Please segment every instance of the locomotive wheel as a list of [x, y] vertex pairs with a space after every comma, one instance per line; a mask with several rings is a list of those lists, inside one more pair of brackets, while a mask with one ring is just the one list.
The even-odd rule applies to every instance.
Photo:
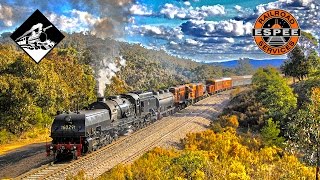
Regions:
[[114, 135], [113, 140], [117, 140], [119, 137], [117, 131]]
[[57, 161], [56, 154], [54, 151], [53, 156], [53, 163], [55, 163]]
[[78, 159], [77, 152], [78, 151], [74, 151], [72, 152], [73, 158], [73, 160], [77, 160]]

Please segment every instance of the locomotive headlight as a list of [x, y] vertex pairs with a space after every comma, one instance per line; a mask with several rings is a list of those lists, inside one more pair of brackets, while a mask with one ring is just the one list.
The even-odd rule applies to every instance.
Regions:
[[52, 150], [53, 148], [53, 146], [48, 147]]
[[74, 146], [73, 149], [76, 150], [76, 146]]

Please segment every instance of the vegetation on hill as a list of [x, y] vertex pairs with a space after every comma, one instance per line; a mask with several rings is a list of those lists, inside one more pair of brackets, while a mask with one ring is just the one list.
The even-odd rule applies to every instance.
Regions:
[[236, 133], [237, 121], [237, 116], [231, 116], [225, 120], [214, 122], [222, 128], [217, 132], [215, 127], [211, 126], [211, 130], [195, 133], [188, 134], [181, 142], [183, 146], [183, 150], [170, 150], [159, 148], [155, 148], [147, 153], [130, 165], [119, 165], [102, 175], [99, 179], [113, 179], [117, 180], [128, 179], [249, 179], [309, 179], [313, 178], [314, 172], [314, 168], [308, 167], [304, 165], [294, 156], [287, 153], [283, 150], [275, 146], [265, 146], [261, 137], [252, 134]]
[[304, 109], [297, 110], [297, 97], [284, 78], [274, 68], [264, 68], [257, 71], [253, 78], [253, 89], [241, 92], [233, 98], [223, 114], [210, 124], [210, 130], [202, 132], [189, 134], [181, 142], [184, 148], [180, 150], [168, 150], [160, 148], [156, 148], [148, 152], [132, 164], [128, 165], [120, 165], [102, 175], [100, 179], [194, 179], [314, 179], [318, 161], [316, 153], [318, 153], [320, 120], [319, 106], [320, 92], [319, 88], [311, 89], [310, 102]]
[[1, 113], [0, 120], [0, 143], [9, 142], [14, 135], [18, 135], [37, 126], [43, 127], [51, 124], [52, 120], [52, 116], [56, 114], [57, 110], [70, 109], [74, 109], [78, 105], [80, 108], [95, 100], [95, 82], [92, 70], [89, 66], [77, 63], [77, 59], [74, 55], [75, 49], [56, 49], [41, 62], [37, 66], [26, 54], [21, 51], [16, 50], [15, 46], [7, 45], [0, 45], [0, 108]]
[[309, 33], [305, 32], [302, 32], [302, 37], [300, 38], [299, 43], [292, 51], [288, 53], [288, 58], [285, 62], [281, 67], [282, 72], [286, 75], [288, 75], [298, 79], [300, 81], [317, 73], [320, 67], [320, 59], [317, 53], [316, 48], [318, 45], [318, 40]]
[[[73, 110], [77, 108], [82, 108], [95, 100], [97, 94], [98, 84], [101, 84], [100, 79], [110, 78], [110, 84], [106, 84], [105, 92], [105, 96], [119, 94], [135, 90], [155, 90], [169, 87], [174, 85], [196, 81], [203, 81], [203, 79], [234, 75], [234, 71], [229, 69], [198, 63], [194, 61], [169, 55], [165, 52], [161, 50], [150, 50], [138, 45], [134, 45], [109, 39], [101, 39], [94, 36], [81, 33], [64, 34], [65, 36], [64, 40], [37, 65], [10, 39], [10, 33], [2, 33], [0, 40], [1, 44], [0, 49], [0, 83], [1, 87], [0, 96], [1, 115], [0, 120], [0, 143], [10, 142], [14, 138], [29, 130], [32, 132], [32, 127], [39, 126], [40, 129], [45, 126], [49, 127], [56, 112], [63, 110]], [[100, 72], [109, 72], [108, 77], [101, 77]], [[125, 63], [120, 61], [125, 59]], [[109, 67], [112, 65], [117, 67]]]

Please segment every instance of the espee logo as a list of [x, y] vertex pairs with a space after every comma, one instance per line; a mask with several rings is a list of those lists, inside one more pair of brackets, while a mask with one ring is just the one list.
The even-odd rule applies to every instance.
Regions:
[[284, 10], [278, 9], [277, 9], [267, 11], [259, 16], [254, 25], [252, 33], [255, 41], [259, 48], [266, 53], [272, 55], [282, 55], [287, 53], [291, 51], [295, 47], [298, 42], [301, 32], [299, 25], [297, 21], [292, 14]]

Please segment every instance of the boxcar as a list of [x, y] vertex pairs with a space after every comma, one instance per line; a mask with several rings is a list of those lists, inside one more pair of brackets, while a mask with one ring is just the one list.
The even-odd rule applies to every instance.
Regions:
[[196, 86], [196, 91], [195, 96], [196, 100], [198, 100], [202, 99], [202, 98], [204, 95], [205, 90], [204, 89], [204, 85], [201, 83], [197, 83], [195, 84]]
[[187, 100], [189, 103], [193, 103], [196, 97], [196, 94], [197, 88], [196, 84], [189, 83], [191, 84], [186, 84], [187, 88], [187, 97], [186, 95]]
[[224, 90], [223, 89], [223, 79], [216, 79], [214, 80], [215, 92], [217, 92]]
[[252, 75], [248, 75], [244, 76], [233, 76], [232, 79], [232, 87], [241, 86], [248, 85], [252, 83]]
[[215, 89], [214, 85], [210, 84], [206, 85], [206, 87], [207, 93], [211, 95], [215, 93]]
[[230, 78], [222, 78], [223, 82], [222, 80], [223, 84], [222, 82], [223, 86], [222, 84], [224, 90], [231, 89], [232, 85], [232, 79]]

